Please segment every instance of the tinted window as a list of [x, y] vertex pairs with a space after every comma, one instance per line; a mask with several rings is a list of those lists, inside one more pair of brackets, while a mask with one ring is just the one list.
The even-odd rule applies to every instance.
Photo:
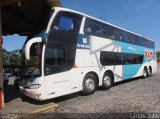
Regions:
[[143, 61], [143, 55], [137, 54], [123, 53], [115, 52], [101, 51], [100, 56], [100, 61], [103, 66], [114, 65], [122, 65], [137, 64], [141, 64]]
[[126, 42], [132, 44], [141, 46], [150, 48], [154, 48], [154, 43], [150, 43], [153, 41], [149, 41], [149, 40], [134, 34], [115, 27], [108, 24], [102, 23], [98, 21], [88, 18], [86, 18], [86, 21], [84, 27], [84, 33], [87, 34], [101, 37], [114, 40], [118, 40], [124, 42]]
[[80, 27], [82, 18], [81, 16], [71, 13], [65, 12], [60, 12], [56, 17], [52, 25], [51, 31], [52, 30], [58, 31], [73, 32], [79, 32]]
[[71, 18], [66, 18], [68, 17], [61, 16], [60, 18], [59, 25], [58, 26], [59, 30], [69, 31], [73, 30], [73, 22]]
[[122, 63], [122, 54], [121, 53], [117, 53], [111, 52], [102, 51], [100, 55], [100, 61], [103, 66], [110, 65], [121, 65]]
[[151, 48], [155, 48], [155, 45], [153, 41], [151, 43]]
[[132, 62], [135, 64], [141, 64], [143, 61], [143, 55], [134, 55], [133, 58], [134, 61]]
[[137, 45], [143, 46], [142, 45], [142, 39], [139, 35], [137, 38]]
[[125, 65], [130, 64], [141, 64], [143, 61], [143, 55], [135, 54], [123, 53], [123, 64], [127, 64]]
[[152, 45], [152, 41], [151, 41], [147, 39], [145, 39], [146, 41], [146, 46], [145, 47], [153, 48]]
[[137, 42], [136, 35], [129, 33], [128, 32], [128, 37], [129, 43], [133, 44], [137, 44], [135, 43]]
[[48, 47], [46, 54], [46, 61], [45, 59], [46, 63], [45, 61], [46, 65], [47, 66], [52, 65], [54, 67], [62, 67], [66, 66], [65, 54], [65, 50], [63, 49], [49, 48]]
[[52, 45], [48, 45], [46, 50], [45, 57], [45, 74], [48, 75], [60, 72], [64, 70], [65, 70], [66, 64], [66, 53], [64, 48], [62, 48], [58, 47], [60, 48], [53, 47], [49, 47]]
[[100, 55], [100, 61], [103, 66], [110, 65], [114, 65], [113, 60], [113, 53], [112, 52], [108, 52], [102, 51]]
[[62, 72], [68, 70], [70, 70], [72, 66], [73, 67], [75, 59], [75, 50], [71, 49], [65, 47], [65, 45], [53, 43], [49, 43], [47, 46], [46, 52], [45, 55], [45, 75], [48, 75], [57, 73]]
[[124, 33], [123, 31], [114, 27], [108, 25], [104, 25], [103, 31], [104, 35], [104, 37], [109, 39], [116, 40], [124, 41], [125, 40]]
[[123, 41], [127, 40], [126, 39], [126, 33], [124, 31], [120, 30], [118, 32], [118, 40]]
[[105, 25], [103, 30], [104, 32], [104, 37], [110, 39], [115, 39], [114, 32], [114, 28], [108, 25]]
[[121, 65], [122, 63], [122, 53], [120, 53], [116, 52], [115, 54], [114, 52], [114, 64], [117, 65]]
[[127, 64], [133, 64], [132, 55], [128, 54], [123, 54], [123, 64], [129, 65]]
[[88, 18], [87, 17], [84, 28], [84, 33], [88, 34], [102, 37], [103, 35], [102, 24], [98, 22]]

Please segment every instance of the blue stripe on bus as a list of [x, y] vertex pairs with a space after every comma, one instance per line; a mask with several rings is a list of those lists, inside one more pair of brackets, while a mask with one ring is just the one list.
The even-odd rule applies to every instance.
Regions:
[[142, 65], [143, 64], [132, 64], [134, 65], [130, 64], [132, 65], [123, 65], [123, 69], [122, 67], [123, 71], [123, 78], [124, 80], [132, 78], [137, 74], [139, 70]]

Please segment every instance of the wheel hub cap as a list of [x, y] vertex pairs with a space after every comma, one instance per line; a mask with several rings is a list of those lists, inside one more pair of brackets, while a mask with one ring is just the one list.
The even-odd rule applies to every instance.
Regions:
[[112, 85], [111, 84], [111, 81], [110, 77], [106, 76], [104, 78], [104, 84], [108, 86]]
[[87, 79], [85, 83], [85, 86], [88, 91], [90, 91], [94, 89], [94, 83], [93, 79]]

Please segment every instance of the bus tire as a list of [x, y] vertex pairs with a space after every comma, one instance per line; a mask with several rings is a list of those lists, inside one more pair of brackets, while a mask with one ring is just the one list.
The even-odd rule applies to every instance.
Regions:
[[146, 66], [143, 71], [143, 78], [146, 78], [148, 76], [148, 72]]
[[102, 88], [103, 90], [107, 90], [111, 88], [113, 84], [113, 80], [114, 80], [112, 75], [110, 74], [112, 73], [106, 72], [103, 77]]
[[86, 74], [83, 80], [83, 87], [82, 94], [85, 95], [90, 95], [94, 93], [95, 93], [95, 92], [97, 89], [97, 81], [95, 75], [94, 75], [91, 73], [87, 74]]
[[152, 70], [151, 65], [148, 69], [148, 76], [149, 78], [152, 74]]

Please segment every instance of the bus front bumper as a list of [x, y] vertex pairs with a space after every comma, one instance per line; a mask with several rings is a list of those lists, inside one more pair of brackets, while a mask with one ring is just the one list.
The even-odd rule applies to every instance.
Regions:
[[45, 93], [43, 93], [38, 89], [31, 89], [25, 88], [21, 86], [19, 86], [19, 88], [20, 92], [26, 96], [31, 98], [37, 100], [41, 101], [46, 100], [46, 96], [43, 94]]

